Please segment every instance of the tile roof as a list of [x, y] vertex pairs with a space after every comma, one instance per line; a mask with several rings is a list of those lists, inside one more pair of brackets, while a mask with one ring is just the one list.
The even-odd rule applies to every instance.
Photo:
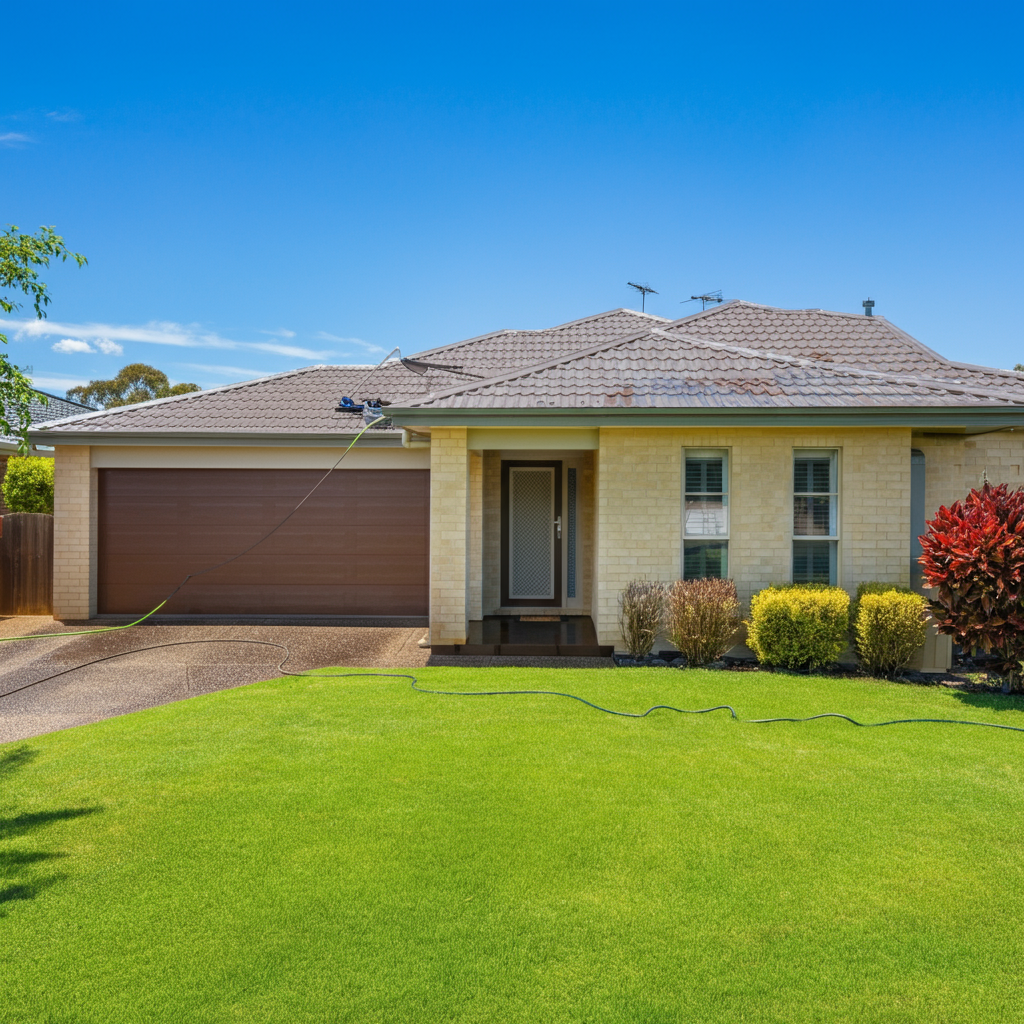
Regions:
[[[373, 367], [365, 366], [314, 366], [224, 387], [107, 410], [45, 425], [46, 432], [157, 432], [162, 431], [292, 433], [340, 433], [363, 428], [361, 415], [335, 411], [341, 396], [352, 392]], [[436, 389], [447, 388], [465, 379], [448, 372], [430, 370], [421, 377], [394, 359], [373, 373], [362, 397], [380, 397], [393, 402], [407, 402]]]
[[[431, 369], [421, 376], [394, 359], [378, 369], [367, 366], [315, 366], [209, 390], [117, 408], [47, 425], [47, 432], [172, 432], [335, 433], [362, 428], [362, 419], [355, 414], [335, 412], [340, 396], [347, 394], [358, 402], [372, 396], [398, 405], [456, 385], [467, 378], [455, 372]], [[669, 322], [662, 318], [621, 308], [541, 331], [501, 331], [416, 354], [415, 358], [451, 366], [482, 377], [537, 362], [645, 327]], [[370, 374], [364, 388], [358, 384]]]
[[[41, 424], [94, 411], [94, 407], [44, 392], [33, 388], [29, 403], [29, 416], [31, 425]], [[0, 441], [5, 445], [18, 444], [20, 440], [17, 436], [0, 434]], [[5, 407], [5, 417], [11, 423], [16, 418], [12, 409]]]
[[1011, 406], [1024, 403], [1024, 374], [951, 362], [879, 317], [814, 310], [786, 310], [736, 300], [673, 322], [621, 308], [544, 330], [504, 330], [418, 353], [415, 358], [461, 370], [431, 369], [419, 376], [395, 359], [376, 369], [366, 366], [315, 366], [187, 395], [73, 417], [43, 426], [44, 433], [345, 434], [363, 426], [359, 416], [335, 411], [339, 398], [346, 393], [357, 401], [376, 396], [397, 406], [427, 408], [615, 407], [746, 407], [922, 405]]
[[815, 309], [789, 310], [735, 300], [675, 321], [664, 328], [671, 333], [691, 334], [732, 345], [886, 372], [907, 373], [954, 381], [1024, 389], [1024, 374], [956, 362], [946, 359], [882, 317]]
[[547, 329], [537, 330], [503, 330], [418, 353], [417, 358], [462, 366], [467, 371], [492, 375], [499, 372], [537, 364], [571, 351], [575, 351], [602, 341], [611, 340], [649, 328], [669, 324], [668, 319], [621, 308]]
[[410, 408], [622, 408], [744, 408], [940, 406], [1024, 407], [1024, 393], [926, 379], [906, 374], [882, 373], [834, 363], [764, 352], [664, 330], [654, 329], [486, 381], [465, 383], [410, 404]]

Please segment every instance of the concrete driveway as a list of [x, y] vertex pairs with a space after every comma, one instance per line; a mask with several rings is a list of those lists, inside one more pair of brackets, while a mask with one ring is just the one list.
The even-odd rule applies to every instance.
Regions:
[[[17, 692], [25, 684], [90, 661], [155, 645], [185, 640], [232, 639], [262, 640], [285, 644], [292, 653], [284, 668], [295, 673], [328, 666], [359, 666], [389, 668], [416, 667], [427, 664], [430, 652], [417, 646], [426, 631], [425, 627], [290, 625], [145, 624], [125, 630], [97, 635], [0, 643], [0, 743], [100, 720], [205, 693], [279, 677], [286, 652], [275, 647], [238, 643], [207, 643], [145, 651], [91, 665]], [[0, 619], [0, 637], [96, 628], [105, 623], [60, 623], [48, 617], [15, 617]]]

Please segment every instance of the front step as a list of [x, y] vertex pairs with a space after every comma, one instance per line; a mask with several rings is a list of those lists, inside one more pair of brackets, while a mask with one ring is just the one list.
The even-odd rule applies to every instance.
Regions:
[[430, 652], [437, 655], [539, 657], [611, 657], [614, 649], [613, 645], [583, 645], [575, 644], [555, 645], [533, 644], [503, 644], [433, 645]]

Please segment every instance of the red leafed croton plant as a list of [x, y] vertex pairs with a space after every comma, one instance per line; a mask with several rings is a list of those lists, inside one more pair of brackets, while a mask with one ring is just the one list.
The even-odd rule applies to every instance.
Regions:
[[1024, 489], [1010, 491], [1005, 483], [994, 487], [986, 482], [981, 490], [972, 490], [966, 499], [941, 508], [920, 539], [924, 551], [920, 559], [926, 583], [939, 589], [930, 606], [939, 632], [953, 637], [966, 650], [977, 649], [997, 656], [996, 670], [1009, 678], [1011, 689], [1020, 688], [1021, 663], [1024, 659]]

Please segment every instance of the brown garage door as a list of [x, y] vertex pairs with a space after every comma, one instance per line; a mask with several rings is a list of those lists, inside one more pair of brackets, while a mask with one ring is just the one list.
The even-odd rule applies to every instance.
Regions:
[[[333, 472], [282, 528], [235, 562], [189, 581], [161, 613], [210, 614], [427, 615], [428, 603], [429, 472], [425, 470], [350, 470]], [[244, 550], [280, 522], [324, 474], [316, 470], [100, 469], [99, 480], [98, 610], [102, 613], [144, 613], [159, 603], [189, 573], [198, 572]]]

